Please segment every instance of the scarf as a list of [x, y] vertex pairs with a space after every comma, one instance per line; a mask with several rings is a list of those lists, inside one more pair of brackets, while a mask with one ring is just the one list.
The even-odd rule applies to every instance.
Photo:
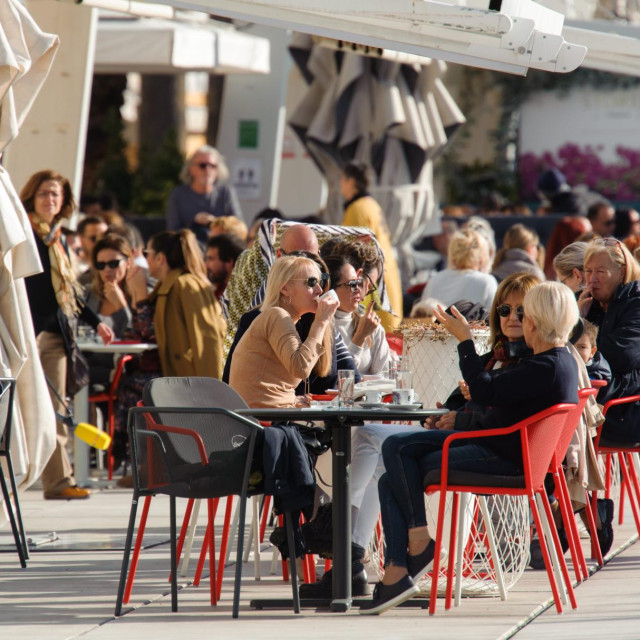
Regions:
[[70, 319], [76, 317], [80, 310], [77, 302], [78, 286], [68, 258], [61, 241], [61, 229], [59, 223], [52, 227], [35, 214], [30, 214], [29, 217], [33, 230], [48, 248], [51, 267], [51, 279], [57, 302], [65, 316]]

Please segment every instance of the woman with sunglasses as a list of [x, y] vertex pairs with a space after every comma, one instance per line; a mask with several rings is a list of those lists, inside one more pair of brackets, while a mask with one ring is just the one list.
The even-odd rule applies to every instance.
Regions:
[[[260, 314], [251, 324], [236, 346], [230, 369], [229, 383], [245, 400], [250, 407], [288, 407], [306, 404], [306, 398], [296, 397], [296, 388], [315, 369], [319, 375], [327, 375], [331, 367], [333, 333], [332, 320], [339, 303], [331, 298], [320, 299], [323, 289], [320, 269], [314, 261], [304, 257], [288, 256], [277, 259], [269, 273], [265, 295]], [[295, 326], [302, 316], [308, 313], [315, 315], [306, 339], [302, 341]]]
[[[25, 279], [39, 356], [45, 373], [52, 388], [51, 397], [56, 412], [60, 414], [65, 412], [61, 399], [73, 394], [77, 384], [74, 358], [77, 354], [75, 331], [77, 318], [93, 327], [105, 345], [113, 340], [113, 332], [82, 300], [81, 289], [75, 278], [61, 231], [62, 221], [73, 213], [75, 204], [69, 180], [50, 169], [32, 174], [21, 191], [20, 198], [29, 218], [43, 271]], [[90, 491], [77, 487], [66, 449], [68, 434], [67, 426], [58, 420], [55, 448], [41, 476], [45, 499], [80, 499], [89, 497]]]
[[228, 182], [229, 172], [222, 156], [214, 147], [204, 145], [197, 149], [187, 160], [180, 174], [183, 184], [174, 188], [169, 197], [167, 208], [167, 230], [176, 231], [183, 229], [191, 229], [201, 243], [206, 243], [210, 224], [218, 216], [234, 216], [242, 218], [242, 212], [233, 186]]
[[375, 272], [365, 276], [362, 269], [357, 270], [350, 260], [348, 255], [335, 254], [324, 257], [329, 271], [331, 286], [338, 296], [339, 306], [335, 316], [335, 324], [354, 359], [360, 375], [371, 374], [378, 374], [386, 370], [391, 356], [385, 332], [375, 311], [373, 299], [366, 307], [362, 304], [370, 289], [370, 283], [377, 280], [379, 274]]
[[[578, 300], [582, 315], [599, 327], [597, 342], [598, 349], [610, 365], [612, 376], [610, 384], [602, 389], [598, 396], [598, 402], [603, 403], [611, 399], [640, 394], [640, 266], [622, 242], [613, 238], [593, 240], [585, 252], [584, 261], [585, 288]], [[601, 443], [640, 443], [640, 407], [636, 402], [613, 407], [608, 413], [602, 430]]]

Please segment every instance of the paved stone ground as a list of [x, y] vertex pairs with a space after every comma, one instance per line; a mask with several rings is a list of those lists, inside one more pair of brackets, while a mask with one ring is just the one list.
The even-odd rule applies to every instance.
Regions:
[[[346, 614], [307, 610], [297, 616], [289, 611], [254, 611], [247, 604], [254, 597], [289, 597], [291, 588], [277, 576], [269, 576], [271, 553], [266, 544], [261, 566], [263, 578], [259, 583], [253, 579], [253, 563], [245, 564], [240, 619], [231, 620], [231, 606], [233, 566], [228, 567], [221, 603], [216, 607], [209, 606], [208, 579], [197, 588], [192, 585], [195, 559], [181, 585], [178, 614], [170, 611], [168, 575], [169, 557], [167, 543], [143, 550], [130, 606], [119, 620], [113, 616], [124, 538], [130, 504], [130, 490], [111, 489], [97, 492], [87, 501], [69, 502], [43, 501], [40, 491], [30, 490], [22, 496], [23, 514], [28, 536], [43, 541], [50, 532], [56, 532], [61, 544], [77, 545], [77, 550], [56, 550], [56, 544], [44, 544], [32, 553], [27, 570], [20, 569], [15, 552], [0, 553], [0, 639], [5, 640], [68, 640], [81, 637], [90, 640], [153, 640], [208, 637], [277, 639], [298, 638], [430, 638], [471, 638], [475, 640], [565, 638], [640, 638], [640, 550], [628, 509], [626, 523], [616, 529], [616, 542], [608, 564], [575, 590], [579, 608], [559, 616], [549, 607], [550, 593], [545, 572], [526, 571], [505, 602], [490, 598], [465, 598], [460, 607], [445, 613], [442, 601], [434, 618], [421, 609], [395, 609], [380, 617], [359, 616], [356, 610]], [[147, 530], [155, 541], [165, 539], [168, 528], [168, 500], [157, 496], [152, 507]], [[0, 529], [0, 544], [11, 542], [7, 525]], [[112, 538], [115, 550], [96, 548]]]

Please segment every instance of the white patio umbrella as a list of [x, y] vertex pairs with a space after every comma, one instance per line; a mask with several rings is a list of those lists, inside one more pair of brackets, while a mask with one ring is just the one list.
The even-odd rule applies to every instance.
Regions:
[[[39, 477], [55, 446], [56, 429], [55, 416], [36, 347], [35, 338], [24, 281], [24, 277], [40, 272], [42, 268], [27, 216], [7, 172], [0, 166], [0, 376], [17, 377], [17, 392], [13, 418], [12, 457], [18, 483], [24, 488]], [[4, 0], [0, 5], [0, 154], [13, 141], [48, 73], [59, 42], [57, 36], [43, 33], [18, 0]]]
[[[452, 134], [466, 120], [441, 80], [447, 65], [440, 61], [414, 56], [392, 54], [385, 58], [385, 51], [375, 50], [376, 57], [370, 57], [372, 50], [358, 46], [355, 54], [350, 45], [336, 51], [336, 41], [315, 40], [309, 35], [296, 34], [291, 45], [292, 54], [310, 87], [288, 121], [328, 181], [329, 195], [325, 214], [329, 222], [337, 223], [342, 219], [343, 205], [339, 190], [340, 168], [350, 160], [366, 162], [373, 168], [378, 183], [370, 190], [385, 212], [394, 245], [399, 248], [420, 227], [435, 233], [439, 228], [432, 183], [432, 161], [445, 147]], [[399, 251], [402, 263], [405, 252]]]

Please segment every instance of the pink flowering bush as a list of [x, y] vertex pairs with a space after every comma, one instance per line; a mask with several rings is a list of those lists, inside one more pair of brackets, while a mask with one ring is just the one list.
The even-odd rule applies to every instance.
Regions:
[[590, 189], [612, 200], [640, 200], [640, 149], [632, 149], [622, 146], [615, 147], [619, 161], [613, 164], [605, 164], [600, 158], [599, 151], [600, 147], [595, 148], [589, 145], [583, 148], [576, 144], [568, 143], [559, 149], [556, 153], [546, 152], [539, 156], [528, 152], [520, 156], [518, 166], [521, 195], [523, 199], [537, 199], [536, 186], [538, 178], [543, 171], [555, 167], [563, 173], [571, 186], [585, 184]]

